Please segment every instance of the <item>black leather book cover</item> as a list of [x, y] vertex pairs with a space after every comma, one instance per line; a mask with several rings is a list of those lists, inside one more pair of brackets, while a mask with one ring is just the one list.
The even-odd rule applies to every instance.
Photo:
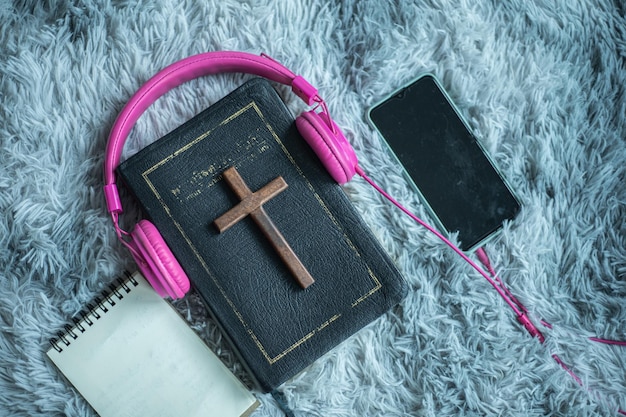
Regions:
[[[341, 189], [331, 178], [296, 129], [293, 118], [272, 86], [264, 79], [253, 79], [188, 122], [142, 150], [122, 164], [118, 170], [125, 183], [140, 202], [146, 216], [156, 225], [225, 333], [263, 390], [270, 391], [299, 372], [323, 354], [398, 303], [407, 291], [404, 280]], [[299, 285], [259, 225], [248, 214], [220, 234], [213, 221], [240, 203], [240, 199], [223, 177], [223, 172], [234, 166], [251, 193], [256, 192], [280, 176], [288, 186], [262, 204], [265, 213], [316, 282], [304, 289]]]

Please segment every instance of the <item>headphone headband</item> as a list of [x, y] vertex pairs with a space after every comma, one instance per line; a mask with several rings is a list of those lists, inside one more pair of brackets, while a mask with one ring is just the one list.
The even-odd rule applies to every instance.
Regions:
[[148, 107], [168, 91], [188, 81], [202, 76], [226, 72], [238, 72], [251, 74], [263, 77], [281, 84], [291, 85], [293, 92], [297, 95], [308, 105], [323, 102], [317, 94], [317, 89], [302, 77], [298, 76], [276, 61], [265, 55], [255, 55], [243, 52], [227, 52], [220, 51], [203, 53], [186, 58], [168, 66], [149, 79], [134, 95], [121, 111], [112, 128], [106, 148], [104, 172], [105, 188], [105, 195], [109, 212], [118, 213], [122, 212], [115, 180], [115, 170], [119, 164], [124, 144], [135, 123]]

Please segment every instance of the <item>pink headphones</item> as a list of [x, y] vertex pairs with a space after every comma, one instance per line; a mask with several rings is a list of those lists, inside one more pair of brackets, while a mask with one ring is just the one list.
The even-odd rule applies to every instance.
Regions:
[[[477, 256], [488, 272], [482, 269], [446, 237], [405, 208], [370, 179], [358, 165], [356, 154], [329, 114], [326, 104], [309, 82], [265, 55], [258, 56], [241, 52], [209, 52], [186, 58], [167, 67], [154, 76], [136, 92], [115, 121], [107, 144], [104, 168], [105, 185], [104, 191], [108, 209], [111, 214], [118, 238], [130, 251], [142, 273], [162, 297], [182, 298], [190, 287], [190, 281], [154, 225], [143, 219], [129, 233], [119, 228], [119, 215], [123, 212], [116, 182], [115, 170], [119, 164], [124, 144], [135, 123], [147, 108], [166, 92], [185, 82], [202, 76], [226, 72], [240, 72], [261, 76], [273, 81], [291, 86], [293, 91], [309, 106], [316, 105], [313, 109], [300, 115], [296, 120], [298, 130], [320, 159], [334, 180], [341, 184], [348, 182], [355, 174], [359, 175], [381, 194], [411, 218], [434, 234], [467, 262], [491, 284], [513, 310], [518, 320], [532, 337], [544, 343], [545, 337], [530, 319], [526, 308], [514, 297], [494, 271], [483, 248], [477, 250]], [[582, 386], [582, 381], [561, 360], [556, 354], [552, 357]], [[595, 342], [626, 346], [626, 342], [591, 338]], [[620, 414], [626, 415], [626, 411], [619, 410]]]
[[143, 219], [129, 233], [119, 227], [119, 214], [123, 212], [116, 182], [115, 170], [119, 164], [124, 144], [135, 123], [147, 108], [166, 92], [188, 81], [202, 76], [226, 72], [237, 72], [257, 75], [279, 83], [291, 86], [293, 91], [309, 106], [315, 105], [314, 109], [301, 114], [296, 120], [298, 130], [320, 159], [334, 180], [341, 184], [347, 183], [361, 169], [357, 165], [357, 158], [354, 151], [334, 121], [330, 118], [326, 104], [311, 84], [272, 59], [264, 55], [259, 56], [242, 52], [208, 52], [186, 58], [163, 69], [144, 84], [124, 107], [116, 120], [110, 133], [105, 155], [104, 174], [105, 183], [104, 190], [108, 209], [111, 214], [118, 238], [130, 251], [140, 270], [160, 295], [179, 299], [190, 289], [190, 281], [154, 225]]

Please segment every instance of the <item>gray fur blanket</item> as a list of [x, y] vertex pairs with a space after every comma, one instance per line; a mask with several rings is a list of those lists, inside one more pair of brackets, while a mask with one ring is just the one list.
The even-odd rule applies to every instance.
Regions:
[[[458, 256], [389, 204], [360, 178], [346, 184], [345, 191], [409, 282], [409, 294], [400, 306], [377, 320], [281, 387], [285, 403], [298, 416], [611, 416], [626, 408], [626, 347], [594, 343], [589, 337], [624, 340], [626, 336], [626, 13], [621, 0], [422, 0], [408, 1], [222, 0], [70, 1], [0, 0], [0, 416], [91, 416], [95, 414], [45, 358], [49, 338], [124, 269], [135, 270], [128, 252], [118, 243], [105, 207], [102, 189], [102, 163], [107, 134], [116, 116], [133, 92], [155, 72], [178, 59], [209, 50], [237, 50], [269, 54], [316, 85], [358, 154], [362, 168], [393, 195], [425, 218], [427, 212], [403, 179], [364, 116], [370, 105], [423, 72], [436, 74], [519, 197], [524, 208], [487, 247], [499, 273], [536, 322], [547, 321], [545, 345], [530, 337], [495, 291]], [[189, 82], [163, 97], [142, 117], [132, 133], [127, 155], [161, 136], [243, 83], [244, 75], [218, 75]], [[175, 304], [190, 324], [236, 374], [246, 376], [194, 293]], [[253, 417], [283, 416], [273, 396], [258, 395], [262, 404]], [[294, 115], [305, 109], [297, 98], [281, 90]], [[580, 385], [552, 357], [556, 354], [580, 380]], [[125, 218], [132, 219], [137, 210], [131, 207]]]

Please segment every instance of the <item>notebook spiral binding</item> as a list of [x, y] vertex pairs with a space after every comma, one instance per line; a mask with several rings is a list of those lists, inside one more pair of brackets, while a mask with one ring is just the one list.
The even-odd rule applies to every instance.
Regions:
[[56, 337], [50, 339], [50, 344], [56, 351], [60, 353], [90, 327], [94, 325], [105, 314], [109, 312], [111, 308], [115, 307], [116, 303], [124, 298], [124, 294], [128, 294], [138, 283], [132, 275], [126, 270], [123, 277], [118, 277], [113, 283], [109, 284], [109, 288], [105, 290], [91, 302], [86, 304], [86, 308], [76, 316], [72, 318], [72, 324], [66, 324], [63, 329], [65, 331], [59, 331]]

